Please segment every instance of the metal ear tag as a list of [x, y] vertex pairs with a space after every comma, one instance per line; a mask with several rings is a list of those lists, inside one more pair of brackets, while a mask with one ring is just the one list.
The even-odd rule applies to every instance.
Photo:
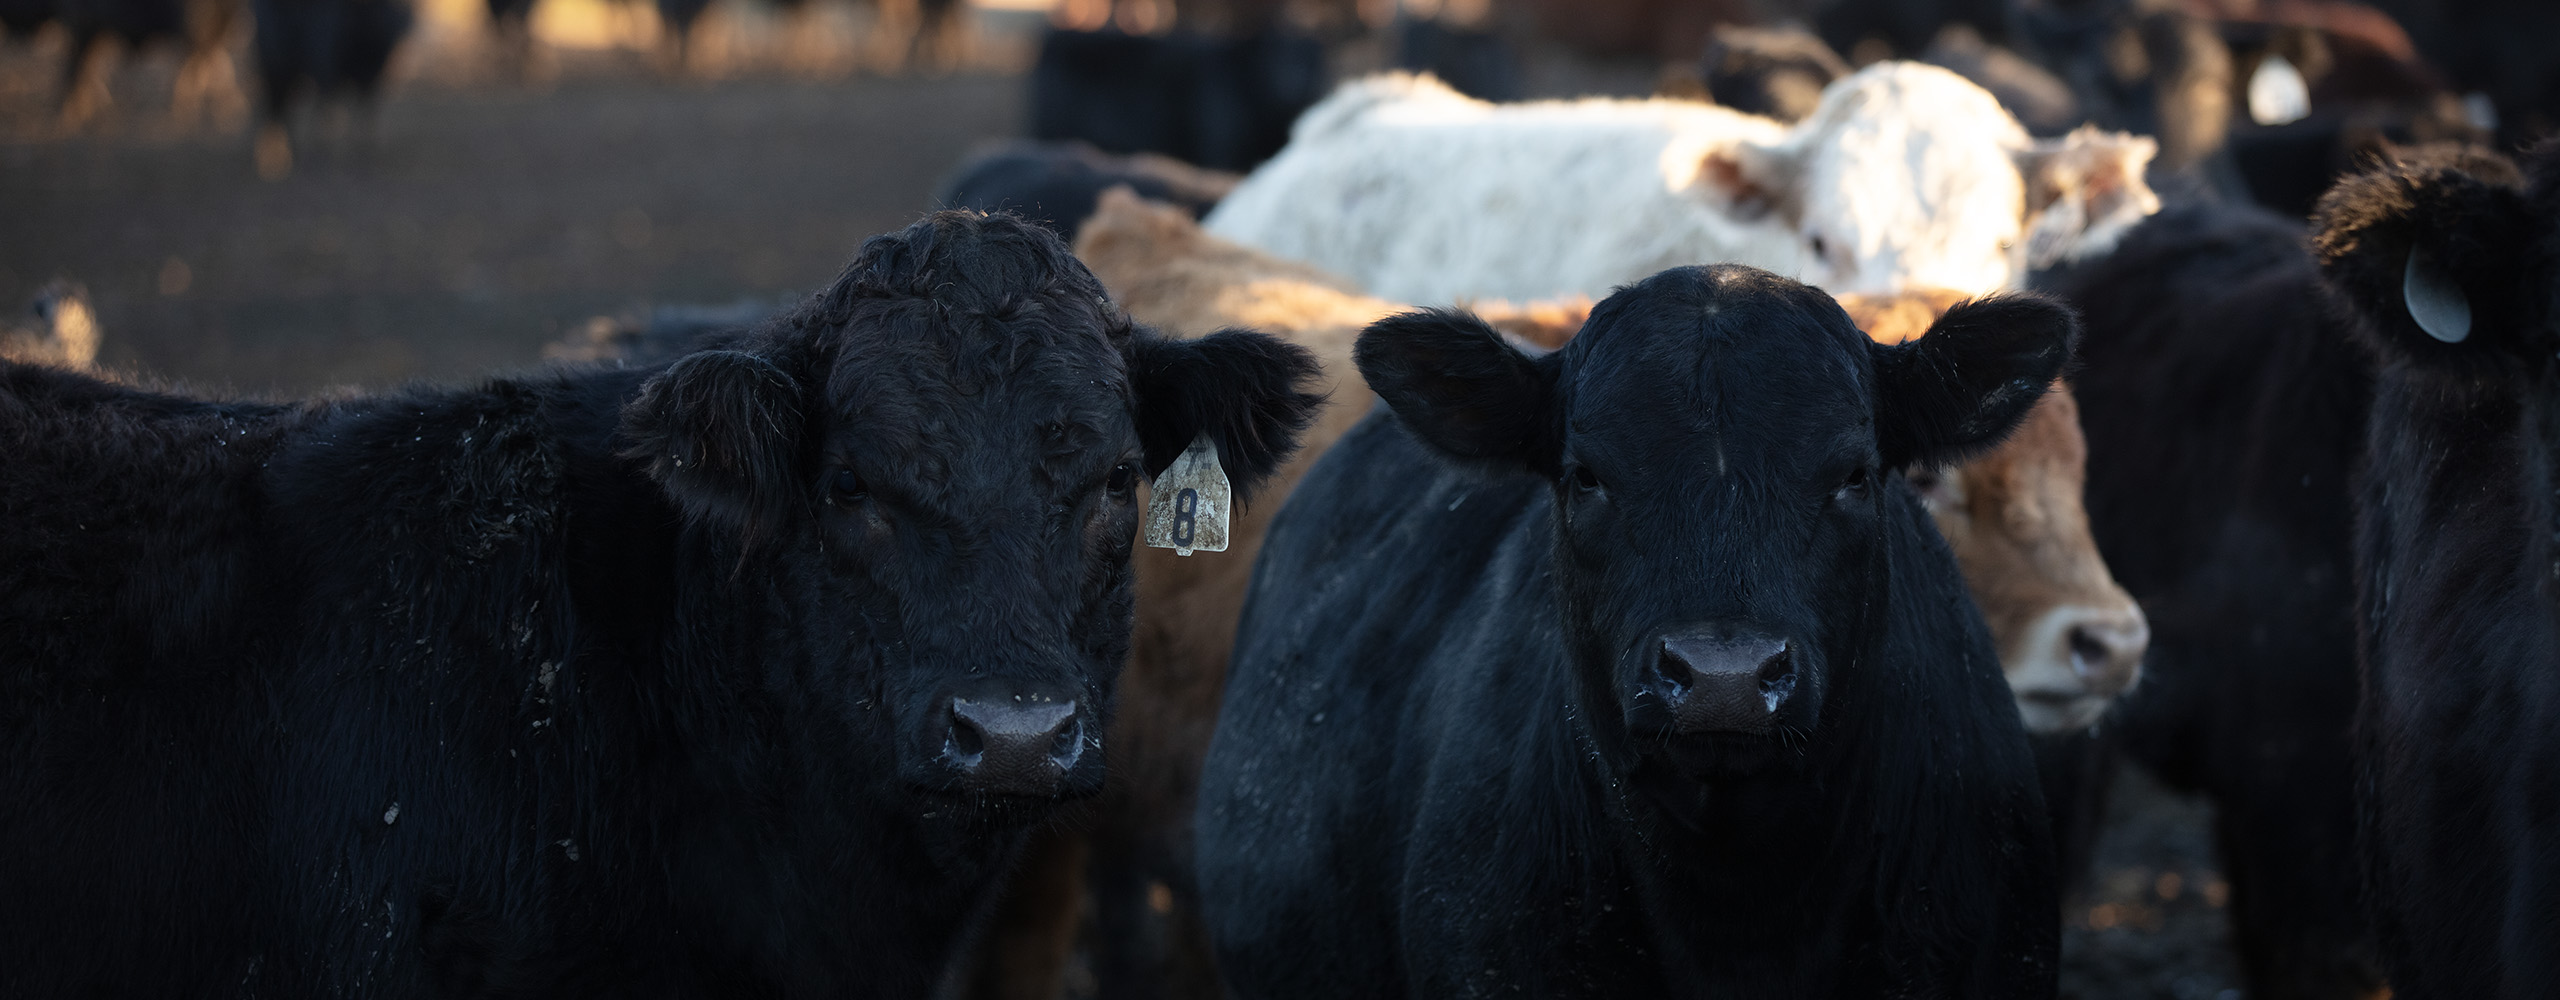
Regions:
[[1214, 445], [1204, 434], [1194, 440], [1168, 468], [1152, 482], [1143, 540], [1147, 546], [1174, 549], [1177, 555], [1188, 556], [1197, 551], [1219, 552], [1228, 549], [1231, 489]]
[[2404, 270], [2404, 298], [2409, 314], [2429, 336], [2446, 343], [2459, 343], [2468, 337], [2472, 320], [2471, 309], [2463, 290], [2423, 250], [2413, 247]]

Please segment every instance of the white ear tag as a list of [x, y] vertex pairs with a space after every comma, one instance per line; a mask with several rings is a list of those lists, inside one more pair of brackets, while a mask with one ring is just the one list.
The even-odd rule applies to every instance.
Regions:
[[1197, 551], [1222, 552], [1229, 547], [1230, 484], [1220, 464], [1216, 447], [1204, 434], [1194, 440], [1178, 458], [1152, 482], [1143, 539], [1147, 546], [1174, 549], [1177, 555], [1188, 556]]
[[2262, 126], [2282, 125], [2307, 117], [2311, 110], [2307, 81], [2299, 69], [2279, 55], [2267, 55], [2253, 72], [2247, 86], [2248, 110], [2253, 121]]
[[2413, 247], [2404, 271], [2404, 297], [2409, 314], [2428, 335], [2444, 343], [2459, 343], [2466, 339], [2470, 331], [2472, 318], [2470, 306], [2461, 288], [2421, 249]]

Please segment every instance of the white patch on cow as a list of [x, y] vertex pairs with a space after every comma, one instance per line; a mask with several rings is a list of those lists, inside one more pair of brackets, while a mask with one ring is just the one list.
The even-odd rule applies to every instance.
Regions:
[[401, 811], [401, 805], [397, 802], [391, 802], [382, 816], [382, 820], [387, 826], [395, 823]]
[[[1425, 76], [1386, 75], [1349, 82], [1300, 118], [1288, 148], [1241, 183], [1205, 221], [1214, 234], [1352, 277], [1381, 297], [1424, 304], [1605, 295], [1613, 288], [1674, 266], [1718, 262], [1755, 265], [1841, 293], [1937, 286], [1977, 295], [2017, 285], [2026, 259], [2027, 191], [2019, 160], [2035, 147], [1989, 93], [1951, 72], [1915, 63], [1883, 63], [1834, 83], [1813, 115], [1793, 127], [1715, 106], [1683, 101], [1598, 99], [1495, 105], [1469, 99]], [[2113, 218], [2113, 207], [2148, 199], [2138, 168], [2129, 178], [2142, 197], [2114, 198], [2103, 211], [2075, 205], [2086, 219]], [[2060, 228], [2059, 255], [2095, 224]]]
[[2411, 317], [2430, 337], [2445, 343], [2458, 343], [2467, 339], [2472, 323], [2471, 310], [2464, 291], [2423, 248], [2412, 247], [2404, 271], [2404, 300]]

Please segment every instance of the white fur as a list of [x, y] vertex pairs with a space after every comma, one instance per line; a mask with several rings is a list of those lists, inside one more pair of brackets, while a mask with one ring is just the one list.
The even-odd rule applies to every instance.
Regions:
[[[1980, 294], [2010, 287], [2023, 275], [2029, 222], [2112, 239], [2124, 220], [2095, 218], [2066, 193], [2057, 208], [2088, 220], [2058, 227], [2046, 211], [2029, 221], [2019, 163], [2044, 162], [2019, 126], [1984, 90], [1945, 69], [1886, 62], [1833, 84], [1812, 116], [1793, 127], [1718, 107], [1674, 100], [1589, 100], [1493, 106], [1458, 94], [1428, 77], [1389, 75], [1350, 82], [1303, 115], [1286, 150], [1241, 183], [1205, 222], [1218, 235], [1354, 277], [1383, 298], [1420, 303], [1594, 295], [1675, 265], [1729, 261], [1767, 268], [1839, 292], [1889, 293], [1924, 285]], [[2038, 250], [2065, 257], [2090, 248], [2065, 238]], [[2134, 220], [2158, 206], [2141, 187]], [[2147, 160], [2150, 141], [2124, 139]]]

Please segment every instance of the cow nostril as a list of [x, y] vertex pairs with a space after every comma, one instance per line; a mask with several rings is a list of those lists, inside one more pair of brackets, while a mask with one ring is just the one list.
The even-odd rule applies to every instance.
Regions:
[[984, 754], [984, 734], [975, 723], [959, 714], [956, 708], [951, 712], [948, 739], [950, 749], [957, 755], [964, 758], [977, 758]]
[[1070, 717], [1051, 738], [1049, 751], [1052, 758], [1064, 762], [1072, 762], [1080, 755], [1082, 736], [1082, 723], [1080, 717]]
[[1757, 676], [1760, 690], [1766, 709], [1772, 713], [1791, 696], [1796, 686], [1796, 676], [1793, 665], [1791, 651], [1783, 650], [1762, 664]]
[[1653, 667], [1652, 688], [1666, 702], [1677, 702], [1688, 689], [1693, 668], [1666, 644], [1659, 653]]
[[2075, 626], [2069, 631], [2068, 640], [2074, 673], [2083, 678], [2089, 678], [2108, 670], [2114, 657], [2114, 648], [2086, 626]]

